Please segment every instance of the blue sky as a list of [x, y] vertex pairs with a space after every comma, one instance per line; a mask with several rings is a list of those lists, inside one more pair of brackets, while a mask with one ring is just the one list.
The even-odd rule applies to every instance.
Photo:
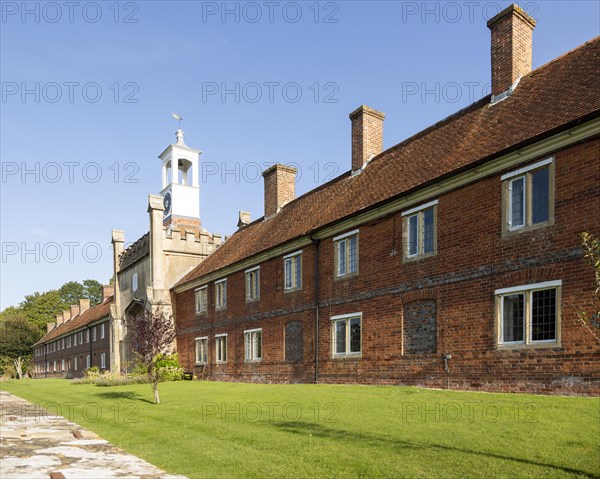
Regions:
[[[201, 150], [201, 219], [206, 230], [229, 235], [235, 231], [239, 209], [250, 211], [253, 219], [263, 215], [263, 183], [258, 171], [278, 161], [299, 167], [298, 195], [350, 169], [350, 112], [363, 103], [386, 113], [384, 143], [386, 149], [487, 94], [490, 80], [490, 35], [485, 21], [511, 2], [430, 2], [372, 1], [314, 2], [201, 2], [197, 1], [85, 2], [27, 2], [2, 2], [0, 66], [2, 86], [1, 123], [1, 308], [18, 304], [25, 294], [57, 288], [66, 281], [92, 278], [107, 283], [112, 273], [111, 228], [124, 229], [129, 243], [148, 231], [147, 196], [161, 191], [160, 162], [157, 157], [173, 139], [177, 125], [170, 112], [182, 114], [187, 145]], [[519, 3], [539, 22], [534, 32], [534, 69], [600, 34], [599, 1], [543, 1]]]

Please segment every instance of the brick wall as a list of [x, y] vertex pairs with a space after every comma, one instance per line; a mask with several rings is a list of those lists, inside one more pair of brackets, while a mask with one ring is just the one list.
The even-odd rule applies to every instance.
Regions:
[[[577, 320], [577, 312], [599, 307], [593, 300], [594, 280], [592, 269], [582, 260], [579, 233], [585, 230], [600, 236], [600, 140], [595, 140], [555, 153], [555, 222], [551, 226], [507, 235], [502, 235], [502, 186], [499, 174], [438, 197], [437, 255], [408, 263], [402, 256], [402, 223], [400, 212], [359, 227], [359, 275], [334, 280], [334, 247], [331, 238], [319, 244], [319, 381], [330, 383], [359, 383], [413, 385], [443, 388], [564, 394], [600, 394], [600, 347]], [[228, 308], [223, 311], [214, 311], [214, 286], [208, 286], [209, 312], [201, 317], [194, 314], [194, 290], [175, 295], [179, 354], [187, 369], [194, 369], [193, 338], [209, 335], [209, 360], [204, 372], [206, 379], [270, 382], [311, 382], [315, 374], [315, 353], [314, 262], [316, 245], [303, 248], [303, 290], [287, 294], [283, 287], [283, 258], [275, 258], [261, 263], [261, 300], [246, 304], [243, 271], [228, 276]], [[497, 347], [494, 291], [502, 288], [562, 279], [561, 343], [539, 348], [504, 350]], [[331, 316], [362, 312], [362, 353], [361, 357], [332, 358]], [[258, 363], [244, 363], [243, 330], [262, 327], [263, 331], [263, 360]], [[286, 324], [297, 320], [295, 328], [302, 331], [302, 360], [285, 361]], [[224, 365], [214, 364], [214, 334], [228, 333], [228, 362]], [[445, 354], [451, 354], [448, 374], [443, 367]], [[430, 334], [435, 326], [435, 342]]]

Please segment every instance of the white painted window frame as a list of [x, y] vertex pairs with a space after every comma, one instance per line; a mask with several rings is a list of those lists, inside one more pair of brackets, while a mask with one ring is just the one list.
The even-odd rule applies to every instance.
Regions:
[[[256, 266], [245, 271], [245, 292], [246, 302], [251, 302], [260, 300], [260, 266]], [[252, 278], [256, 273], [257, 277], [255, 283]]]
[[[284, 256], [283, 258], [284, 262], [284, 291], [288, 292], [302, 289], [302, 253], [303, 249]], [[294, 274], [299, 267], [300, 272], [300, 276], [299, 283], [295, 285], [296, 279], [296, 274]], [[287, 281], [287, 277], [288, 267], [290, 270], [290, 275], [291, 283], [288, 287]], [[294, 262], [299, 256], [299, 263], [294, 269]]]
[[[262, 338], [262, 328], [253, 328], [255, 329], [244, 330], [244, 362], [257, 362], [262, 361], [263, 357]], [[256, 342], [251, 339], [257, 334], [255, 333], [260, 333], [260, 341], [261, 345], [260, 348], [261, 354], [258, 358], [256, 354], [257, 353]], [[250, 348], [251, 352], [249, 358], [248, 351], [249, 347], [248, 344], [250, 344]]]
[[[220, 334], [215, 334], [215, 359], [218, 364], [223, 364], [227, 363], [227, 357], [228, 353], [227, 348], [227, 339], [228, 335], [225, 333]], [[225, 350], [225, 359], [222, 358], [223, 354], [223, 348], [219, 351], [219, 341], [224, 342], [225, 346], [224, 352]]]
[[[195, 314], [202, 314], [208, 312], [208, 285], [204, 285], [194, 290], [195, 310]], [[200, 307], [198, 299], [201, 294], [205, 294], [204, 301], [200, 301]]]
[[[333, 358], [356, 357], [362, 357], [363, 320], [363, 316], [362, 312], [356, 312], [345, 314], [332, 316], [330, 317], [331, 327], [331, 353]], [[360, 322], [360, 352], [351, 352], [350, 349], [351, 336], [350, 331], [350, 320], [358, 318]], [[336, 323], [340, 321], [346, 321], [346, 332], [345, 345], [346, 351], [342, 353], [336, 352]]]
[[[555, 344], [560, 343], [560, 329], [561, 323], [560, 319], [561, 301], [561, 296], [562, 280], [553, 280], [544, 282], [511, 287], [499, 289], [493, 293], [499, 302], [497, 323], [498, 335], [498, 346], [522, 346], [524, 347], [534, 345]], [[532, 300], [533, 292], [547, 290], [554, 289], [556, 296], [555, 338], [550, 340], [532, 340], [532, 334], [531, 321], [533, 310], [533, 302]], [[504, 297], [523, 293], [525, 305], [524, 310], [525, 315], [524, 320], [524, 325], [525, 331], [523, 337], [523, 341], [504, 341], [503, 327], [504, 321]]]
[[[208, 336], [201, 336], [194, 339], [194, 352], [196, 364], [208, 364]], [[203, 360], [198, 358], [198, 343], [200, 343], [200, 351], [203, 357], [206, 357], [206, 361], [201, 361]], [[203, 342], [206, 348], [206, 351], [204, 351], [204, 347], [202, 345]]]
[[215, 310], [223, 310], [227, 308], [227, 277], [214, 282], [215, 294]]

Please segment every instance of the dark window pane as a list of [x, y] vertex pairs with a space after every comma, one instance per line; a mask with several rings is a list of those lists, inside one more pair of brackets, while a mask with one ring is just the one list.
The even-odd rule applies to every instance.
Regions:
[[524, 226], [524, 178], [519, 178], [512, 181], [511, 184], [511, 220], [512, 218], [511, 227]]
[[424, 227], [423, 233], [424, 253], [434, 253], [434, 212], [433, 207], [426, 209], [423, 213], [423, 219]]
[[414, 215], [409, 217], [408, 224], [408, 242], [409, 240], [408, 249], [408, 255], [412, 256], [418, 254], [418, 215]]
[[349, 273], [353, 273], [357, 271], [357, 236], [353, 236], [349, 238]]
[[548, 167], [535, 171], [532, 175], [532, 221], [534, 224], [544, 222], [549, 219], [549, 169]]
[[531, 323], [532, 341], [556, 340], [556, 289], [549, 289], [551, 290], [536, 291], [532, 293], [532, 316]]
[[346, 274], [346, 242], [347, 241], [343, 240], [338, 242], [338, 273], [340, 276]]
[[301, 256], [299, 255], [295, 257], [296, 269], [295, 271], [296, 275], [295, 282], [296, 280], [294, 287], [300, 287], [301, 283]]
[[337, 321], [335, 324], [335, 353], [346, 353], [346, 321]]
[[360, 318], [354, 318], [350, 320], [350, 352], [361, 352], [361, 324]]
[[503, 341], [508, 342], [523, 341], [524, 335], [524, 294], [516, 294], [513, 295], [503, 297], [504, 305], [503, 332]]

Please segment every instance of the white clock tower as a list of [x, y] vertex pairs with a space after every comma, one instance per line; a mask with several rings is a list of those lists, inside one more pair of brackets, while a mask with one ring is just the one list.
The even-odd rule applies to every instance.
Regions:
[[192, 226], [200, 223], [200, 216], [199, 159], [201, 151], [189, 147], [185, 144], [182, 130], [178, 129], [176, 133], [176, 143], [168, 146], [159, 156], [162, 162], [162, 186], [161, 195], [164, 200], [164, 226]]

